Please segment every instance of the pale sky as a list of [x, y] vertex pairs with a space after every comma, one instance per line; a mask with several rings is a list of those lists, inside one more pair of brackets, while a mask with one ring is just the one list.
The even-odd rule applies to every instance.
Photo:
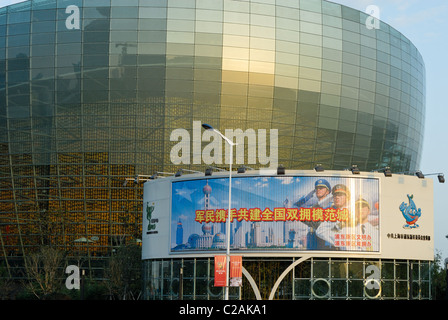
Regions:
[[[427, 1], [417, 0], [333, 0], [332, 2], [343, 4], [361, 11], [365, 11], [368, 5], [376, 5], [380, 10], [380, 19], [393, 27], [410, 39], [422, 54], [426, 67], [426, 109], [425, 136], [421, 169], [423, 173], [444, 173], [448, 176], [448, 152], [447, 143], [442, 140], [445, 135], [445, 127], [448, 116], [448, 108], [445, 95], [448, 91], [448, 82], [445, 78], [448, 73], [448, 61], [447, 57], [448, 47], [448, 0], [431, 0]], [[436, 176], [431, 176], [434, 180], [434, 191], [435, 249], [442, 253], [442, 259], [448, 258], [448, 215], [444, 207], [444, 197], [448, 197], [448, 182], [444, 184], [439, 183]], [[0, 7], [23, 1], [13, 0], [0, 0]]]
[[19, 0], [0, 0], [0, 7], [6, 6], [10, 4], [18, 3], [19, 2], [23, 2]]

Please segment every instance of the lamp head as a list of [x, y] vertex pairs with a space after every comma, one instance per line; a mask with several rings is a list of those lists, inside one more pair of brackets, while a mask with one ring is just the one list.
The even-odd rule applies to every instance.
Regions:
[[387, 177], [391, 177], [392, 175], [392, 173], [390, 167], [385, 167], [387, 168], [384, 168], [383, 172], [386, 178]]
[[214, 130], [214, 129], [211, 125], [207, 124], [203, 123], [205, 124], [202, 124], [202, 127], [206, 130]]
[[285, 167], [283, 165], [279, 165], [277, 169], [277, 175], [284, 175], [285, 173]]
[[423, 179], [424, 178], [424, 174], [420, 171], [416, 171], [415, 173], [418, 178]]
[[357, 165], [352, 165], [351, 169], [349, 170], [351, 170], [353, 174], [360, 174], [360, 171]]

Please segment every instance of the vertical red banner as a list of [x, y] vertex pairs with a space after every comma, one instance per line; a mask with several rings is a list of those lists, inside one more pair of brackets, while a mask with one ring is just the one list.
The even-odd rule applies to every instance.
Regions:
[[242, 256], [231, 256], [230, 259], [230, 286], [236, 287], [238, 286], [242, 286]]
[[215, 274], [214, 285], [217, 287], [225, 287], [226, 285], [226, 256], [215, 256]]

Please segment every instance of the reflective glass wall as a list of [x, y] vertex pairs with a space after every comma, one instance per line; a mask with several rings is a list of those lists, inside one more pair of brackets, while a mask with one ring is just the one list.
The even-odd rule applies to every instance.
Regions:
[[[250, 284], [248, 276], [243, 275], [243, 282], [241, 287], [231, 287], [229, 291], [230, 300], [256, 300], [257, 296], [264, 300], [271, 298], [276, 300], [431, 300], [431, 262], [425, 261], [340, 258], [310, 258], [297, 265], [283, 278], [274, 294], [272, 294], [272, 289], [284, 270], [297, 260], [292, 258], [243, 258], [243, 265], [255, 285]], [[214, 287], [214, 258], [198, 258], [194, 259], [173, 259], [144, 261], [144, 298], [150, 300], [223, 300], [224, 292], [223, 287]]]
[[[108, 253], [114, 244], [139, 240], [141, 217], [141, 188], [131, 183], [123, 187], [123, 181], [136, 175], [150, 175], [157, 171], [176, 172], [180, 167], [201, 170], [206, 166], [202, 163], [173, 164], [169, 154], [175, 143], [170, 137], [173, 130], [184, 128], [194, 140], [193, 120], [208, 123], [219, 129], [278, 129], [278, 162], [287, 168], [309, 169], [319, 162], [326, 168], [343, 169], [355, 164], [364, 171], [389, 166], [396, 172], [417, 170], [419, 166], [422, 146], [425, 108], [425, 70], [421, 55], [409, 40], [387, 24], [380, 22], [378, 29], [366, 27], [367, 14], [322, 0], [127, 0], [32, 0], [0, 9], [0, 223], [2, 254], [5, 258], [22, 256], [39, 244], [54, 242], [70, 251], [88, 253], [91, 258]], [[248, 164], [256, 169], [260, 163]]]

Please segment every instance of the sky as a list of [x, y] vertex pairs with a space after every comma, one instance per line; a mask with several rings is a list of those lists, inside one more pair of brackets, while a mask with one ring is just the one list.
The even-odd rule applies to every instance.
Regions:
[[1, 7], [12, 4], [20, 2], [24, 2], [23, 1], [17, 0], [0, 0], [0, 7]]
[[[376, 5], [379, 9], [380, 19], [396, 29], [409, 39], [418, 49], [422, 55], [426, 65], [426, 113], [423, 152], [420, 168], [423, 173], [444, 173], [448, 176], [448, 150], [447, 143], [443, 141], [445, 130], [444, 126], [448, 118], [448, 106], [444, 95], [448, 90], [448, 82], [445, 77], [448, 73], [448, 61], [447, 57], [448, 47], [448, 0], [442, 0], [333, 0], [332, 2], [339, 3], [363, 11], [370, 5]], [[445, 210], [444, 197], [448, 195], [448, 182], [444, 184], [439, 183], [436, 176], [430, 176], [434, 181], [434, 232], [435, 250], [441, 254], [442, 260], [448, 257], [448, 214]], [[0, 7], [13, 3], [22, 1], [16, 0], [0, 0]]]

